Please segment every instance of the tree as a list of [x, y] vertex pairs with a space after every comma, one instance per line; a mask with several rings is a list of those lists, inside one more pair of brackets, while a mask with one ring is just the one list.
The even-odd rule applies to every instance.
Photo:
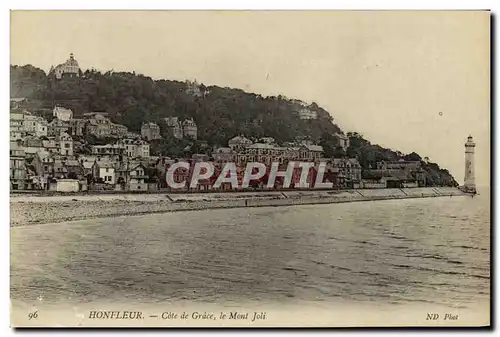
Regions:
[[336, 146], [333, 151], [333, 155], [330, 157], [337, 158], [341, 158], [346, 157], [347, 154], [341, 146]]
[[422, 161], [422, 159], [417, 153], [413, 152], [403, 157], [404, 160], [409, 161]]
[[333, 158], [337, 153], [337, 157], [340, 157], [338, 156], [337, 145], [338, 141], [336, 137], [330, 133], [326, 132], [323, 132], [319, 143], [323, 148], [323, 153], [324, 157], [329, 158]]

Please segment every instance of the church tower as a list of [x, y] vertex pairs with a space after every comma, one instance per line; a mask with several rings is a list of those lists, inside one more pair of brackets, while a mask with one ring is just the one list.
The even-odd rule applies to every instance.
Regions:
[[464, 187], [465, 191], [475, 193], [476, 191], [475, 181], [474, 162], [474, 158], [475, 144], [473, 140], [472, 136], [469, 135], [465, 144], [465, 166]]

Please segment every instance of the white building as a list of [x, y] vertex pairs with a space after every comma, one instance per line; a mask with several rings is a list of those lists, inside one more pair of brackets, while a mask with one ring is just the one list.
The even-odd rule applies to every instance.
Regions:
[[33, 162], [34, 162], [36, 174], [39, 176], [44, 177], [52, 176], [54, 167], [55, 160], [53, 156], [49, 152], [45, 150], [41, 150], [41, 151], [36, 152]]
[[102, 179], [102, 180], [105, 184], [114, 185], [115, 183], [115, 168], [112, 161], [95, 161], [92, 168], [92, 173], [93, 175], [96, 180], [100, 178]]
[[236, 154], [231, 148], [227, 147], [218, 147], [220, 148], [215, 148], [212, 154], [212, 158], [213, 157], [215, 162], [225, 163], [226, 162], [235, 162], [236, 158]]
[[78, 63], [74, 57], [73, 53], [71, 53], [69, 59], [65, 62], [56, 66], [55, 68], [52, 66], [48, 74], [53, 73], [57, 79], [60, 79], [65, 76], [74, 77], [78, 77], [80, 73], [80, 68]]
[[71, 136], [65, 132], [63, 132], [56, 138], [57, 140], [57, 144], [59, 148], [59, 153], [64, 156], [72, 156], [73, 154], [73, 140]]
[[24, 122], [25, 114], [21, 112], [11, 112], [10, 115], [10, 140], [13, 141], [19, 140], [23, 138], [25, 134], [24, 127]]
[[57, 136], [61, 134], [62, 132], [66, 132], [69, 131], [69, 121], [64, 121], [57, 118], [54, 118], [49, 124], [48, 122], [47, 135], [50, 136]]
[[116, 137], [119, 138], [125, 137], [128, 132], [128, 128], [124, 125], [112, 123], [110, 123], [110, 131], [111, 135]]
[[24, 122], [24, 129], [27, 134], [33, 135], [38, 137], [47, 136], [48, 132], [48, 122], [43, 118], [38, 116], [30, 115], [25, 115]]
[[55, 106], [53, 110], [53, 116], [54, 116], [58, 119], [64, 121], [68, 121], [73, 118], [73, 114], [72, 110], [62, 107]]
[[349, 137], [346, 136], [342, 134], [338, 133], [336, 133], [335, 136], [338, 140], [338, 146], [342, 147], [343, 151], [346, 151], [347, 149], [350, 145]]
[[84, 175], [86, 176], [90, 174], [91, 175], [92, 175], [94, 162], [93, 161], [89, 161], [84, 159], [81, 163], [83, 168]]
[[146, 158], [150, 157], [150, 145], [146, 141], [138, 139], [134, 140], [135, 139], [123, 139], [116, 142], [125, 149], [124, 153], [127, 157], [134, 158]]
[[56, 137], [51, 137], [51, 138], [43, 140], [42, 141], [43, 146], [46, 151], [52, 154], [58, 154], [60, 153], [60, 149], [58, 141], [54, 138]]
[[106, 144], [104, 145], [92, 145], [91, 148], [91, 152], [93, 155], [102, 156], [119, 156], [124, 154], [125, 150], [124, 146], [120, 144]]
[[35, 136], [40, 137], [44, 136], [45, 138], [48, 134], [48, 124], [47, 120], [46, 120], [41, 117], [40, 117], [36, 125], [35, 134]]
[[25, 153], [27, 157], [33, 157], [39, 152], [44, 150], [43, 144], [41, 139], [35, 136], [26, 136], [24, 140], [24, 145]]
[[22, 141], [10, 141], [10, 175], [11, 189], [17, 190], [18, 189], [25, 189], [26, 183], [26, 174], [27, 172], [25, 164], [25, 153], [23, 147]]
[[469, 135], [465, 144], [465, 168], [464, 185], [464, 189], [469, 192], [476, 192], [475, 177], [474, 152], [475, 154], [475, 144], [473, 140], [473, 137]]
[[110, 119], [106, 117], [106, 113], [93, 112], [84, 114], [84, 117], [88, 119], [88, 123], [86, 125], [86, 132], [100, 138], [109, 137], [111, 136], [111, 123]]
[[186, 137], [191, 138], [197, 140], [197, 126], [195, 122], [192, 118], [185, 120], [181, 122], [178, 117], [165, 117], [164, 120], [169, 128], [172, 130], [173, 137], [179, 139]]
[[259, 139], [259, 142], [269, 144], [274, 144], [276, 143], [274, 138], [270, 137], [264, 137]]
[[142, 137], [140, 136], [142, 135], [132, 132], [129, 131], [126, 133], [124, 138], [135, 139]]
[[57, 181], [56, 188], [57, 192], [78, 192], [79, 190], [79, 180], [75, 179], [58, 179]]
[[317, 119], [317, 115], [316, 111], [310, 110], [309, 108], [305, 107], [299, 110], [299, 115], [300, 119], [306, 120], [310, 120]]
[[304, 144], [293, 147], [278, 146], [265, 143], [255, 143], [248, 146], [243, 150], [238, 151], [236, 154], [236, 161], [238, 165], [245, 165], [249, 162], [259, 162], [267, 165], [271, 165], [271, 163], [276, 162], [282, 163], [292, 161], [300, 161], [319, 162], [322, 156], [323, 148], [318, 145], [304, 145]]
[[141, 136], [145, 139], [149, 141], [152, 140], [159, 139], [161, 138], [159, 126], [155, 123], [151, 122], [147, 122], [142, 125], [141, 130]]
[[135, 156], [137, 157], [146, 158], [150, 157], [150, 145], [146, 142], [142, 140], [136, 140], [134, 143], [135, 147], [136, 145]]
[[333, 171], [338, 173], [338, 178], [342, 186], [344, 182], [350, 182], [356, 184], [360, 184], [362, 172], [362, 168], [359, 162], [356, 158], [334, 158], [327, 161], [327, 166], [333, 169]]
[[195, 78], [194, 82], [192, 82], [188, 80], [185, 81], [187, 87], [185, 92], [196, 97], [201, 97], [205, 94], [200, 90], [200, 85]]
[[139, 164], [134, 167], [130, 167], [129, 173], [129, 177], [128, 188], [130, 190], [138, 191], [139, 190], [147, 190], [148, 186], [146, 182], [148, 178], [145, 173], [145, 167], [143, 164]]
[[27, 102], [27, 98], [21, 97], [19, 98], [10, 98], [10, 108], [13, 109], [18, 109], [23, 103]]
[[27, 134], [34, 135], [36, 128], [37, 120], [38, 118], [39, 117], [27, 114], [24, 116], [24, 120], [23, 127], [24, 125], [24, 130]]
[[133, 139], [122, 139], [118, 141], [117, 144], [118, 145], [122, 146], [125, 150], [124, 151], [124, 155], [126, 155], [128, 157], [134, 158], [136, 155], [136, 145], [134, 144], [135, 140]]

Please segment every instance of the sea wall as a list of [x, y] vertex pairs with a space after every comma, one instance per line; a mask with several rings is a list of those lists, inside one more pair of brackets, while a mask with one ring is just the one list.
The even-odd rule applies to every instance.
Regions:
[[373, 189], [330, 191], [245, 192], [189, 194], [138, 194], [88, 195], [70, 196], [12, 195], [10, 200], [11, 226], [26, 225], [40, 223], [51, 223], [102, 217], [145, 214], [166, 212], [226, 208], [276, 206], [352, 202], [398, 199], [452, 196], [462, 196], [466, 194], [455, 188], [438, 188]]

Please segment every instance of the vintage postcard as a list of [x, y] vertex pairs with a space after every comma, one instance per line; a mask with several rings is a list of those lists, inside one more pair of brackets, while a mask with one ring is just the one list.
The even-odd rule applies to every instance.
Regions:
[[10, 90], [10, 276], [11, 323], [12, 327], [483, 327], [490, 326], [491, 279], [490, 192], [490, 11], [11, 11]]

